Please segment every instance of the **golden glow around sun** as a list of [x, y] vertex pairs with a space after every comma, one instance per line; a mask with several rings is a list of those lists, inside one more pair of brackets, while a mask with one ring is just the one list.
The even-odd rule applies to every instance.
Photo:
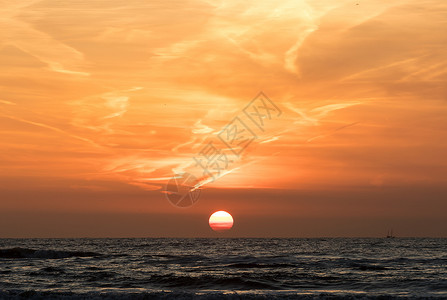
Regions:
[[228, 212], [224, 211], [217, 211], [212, 214], [209, 219], [209, 224], [211, 228], [215, 231], [223, 231], [228, 230], [232, 228], [234, 222], [232, 217]]

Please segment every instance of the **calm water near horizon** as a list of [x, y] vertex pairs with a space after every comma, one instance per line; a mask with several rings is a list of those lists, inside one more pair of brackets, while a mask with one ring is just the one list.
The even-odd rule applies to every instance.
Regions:
[[165, 238], [132, 238], [128, 239], [0, 239], [0, 298], [70, 299], [82, 298], [87, 299], [229, 299], [362, 298], [418, 298], [429, 297], [447, 299], [447, 239], [415, 238], [398, 238], [390, 239], [368, 238], [262, 239], [248, 239], [244, 238], [226, 239], [201, 238], [197, 239]]

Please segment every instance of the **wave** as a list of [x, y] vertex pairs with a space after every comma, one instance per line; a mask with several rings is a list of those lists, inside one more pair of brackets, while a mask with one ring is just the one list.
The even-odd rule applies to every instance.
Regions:
[[380, 265], [368, 264], [359, 264], [355, 263], [351, 265], [355, 268], [353, 269], [357, 269], [361, 271], [382, 271], [390, 269], [389, 267], [384, 266]]
[[42, 268], [38, 271], [34, 271], [27, 274], [30, 276], [46, 276], [44, 277], [53, 276], [59, 276], [63, 274], [65, 274], [65, 270], [62, 268], [61, 268], [49, 266], [47, 267]]
[[282, 263], [265, 264], [255, 263], [233, 263], [235, 264], [230, 264], [225, 267], [232, 268], [242, 269], [259, 268], [285, 268], [294, 267], [296, 266], [292, 264]]
[[199, 289], [203, 288], [210, 289], [223, 289], [246, 290], [254, 289], [265, 290], [277, 290], [279, 288], [270, 282], [268, 283], [264, 280], [257, 280], [252, 278], [248, 278], [240, 276], [219, 276], [205, 275], [192, 277], [190, 276], [157, 275], [156, 275], [150, 276], [150, 281], [152, 284], [156, 284], [164, 288], [178, 288], [178, 287], [190, 289]]
[[[42, 291], [26, 290], [28, 291], [0, 291], [0, 299], [41, 299], [56, 300], [63, 299], [67, 300], [76, 299], [83, 299], [87, 300], [92, 299], [98, 300], [103, 299], [117, 300], [138, 299], [164, 299], [189, 300], [193, 299], [197, 300], [220, 299], [240, 300], [249, 299], [270, 299], [274, 300], [279, 299], [336, 299], [341, 300], [345, 299], [354, 300], [374, 300], [385, 299], [390, 300], [403, 298], [399, 296], [383, 295], [373, 295], [353, 293], [332, 293], [324, 292], [312, 294], [305, 293], [301, 293], [294, 291], [270, 291], [266, 292], [252, 291], [248, 292], [226, 291], [210, 291], [190, 292], [186, 291], [182, 292], [175, 291], [110, 291], [104, 290], [100, 292], [82, 292], [78, 293], [72, 292]], [[441, 297], [433, 297], [432, 299], [441, 299]]]
[[46, 250], [40, 250], [25, 248], [15, 247], [17, 248], [0, 249], [0, 258], [16, 259], [29, 258], [57, 259], [67, 258], [74, 257], [95, 257], [102, 256], [101, 254], [93, 252], [75, 251]]

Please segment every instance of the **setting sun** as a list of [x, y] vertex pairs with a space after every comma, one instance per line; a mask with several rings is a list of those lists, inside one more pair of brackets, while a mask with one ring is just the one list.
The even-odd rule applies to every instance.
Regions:
[[228, 212], [224, 211], [217, 211], [212, 214], [209, 219], [209, 224], [211, 228], [215, 231], [223, 231], [228, 230], [232, 228], [234, 222], [232, 217]]

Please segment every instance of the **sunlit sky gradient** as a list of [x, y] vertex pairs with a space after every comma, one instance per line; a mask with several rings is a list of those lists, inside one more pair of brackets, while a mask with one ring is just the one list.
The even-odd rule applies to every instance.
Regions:
[[[235, 224], [231, 231], [220, 236], [384, 236], [390, 227], [399, 236], [447, 236], [447, 2], [443, 1], [171, 1], [2, 1], [0, 5], [0, 237], [133, 236], [216, 236], [207, 225], [209, 215], [215, 210], [226, 210], [234, 216]], [[208, 140], [213, 139], [261, 90], [283, 111], [280, 117], [271, 120], [259, 138], [243, 152], [241, 159], [218, 180], [204, 185], [199, 202], [189, 209], [178, 209], [171, 205], [160, 189], [175, 172], [193, 172], [194, 157]]]

